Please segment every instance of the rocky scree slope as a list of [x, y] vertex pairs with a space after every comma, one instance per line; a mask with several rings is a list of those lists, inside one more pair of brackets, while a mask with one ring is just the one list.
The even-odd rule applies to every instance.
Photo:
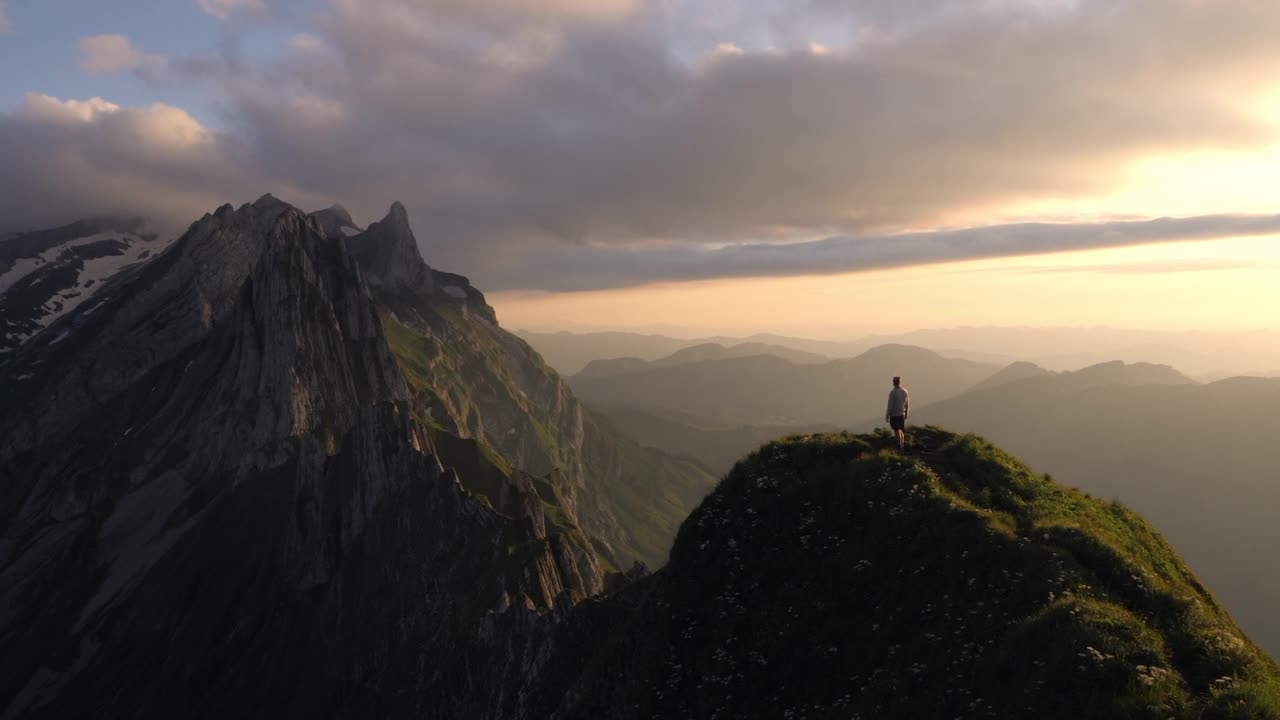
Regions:
[[221, 717], [238, 716], [522, 717], [528, 687], [548, 653], [544, 639], [574, 602], [603, 589], [604, 575], [593, 552], [571, 537], [577, 529], [562, 517], [553, 522], [532, 480], [477, 459], [504, 500], [498, 513], [460, 485], [457, 472], [434, 454], [431, 434], [414, 420], [413, 396], [387, 343], [379, 310], [345, 241], [324, 236], [317, 221], [268, 196], [238, 209], [226, 206], [196, 222], [173, 246], [63, 319], [71, 334], [59, 343], [39, 335], [0, 367], [5, 395], [0, 413], [0, 710], [5, 717]]
[[888, 434], [798, 436], [767, 445], [740, 463], [683, 525], [666, 568], [610, 597], [579, 605], [562, 635], [538, 696], [547, 717], [702, 718], [1280, 718], [1280, 674], [1275, 663], [1245, 636], [1163, 539], [1132, 511], [1054, 484], [978, 438], [921, 429], [907, 458], [890, 451]]

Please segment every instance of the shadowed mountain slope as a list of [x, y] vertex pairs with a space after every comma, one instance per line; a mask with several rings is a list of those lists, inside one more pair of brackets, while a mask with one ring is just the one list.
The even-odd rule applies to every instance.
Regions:
[[622, 407], [602, 407], [592, 409], [621, 432], [645, 446], [657, 448], [669, 454], [694, 458], [706, 465], [714, 472], [720, 474], [728, 471], [739, 459], [768, 441], [798, 433], [825, 432], [839, 430], [835, 427], [819, 425], [803, 426], [757, 426], [708, 423], [702, 419], [661, 412]]
[[625, 569], [638, 559], [652, 567], [661, 566], [678, 525], [714, 483], [714, 477], [701, 464], [642, 447], [604, 423], [580, 404], [565, 382], [522, 340], [502, 329], [482, 293], [463, 276], [432, 269], [423, 261], [402, 205], [395, 204], [385, 219], [345, 238], [382, 314], [389, 345], [408, 383], [416, 416], [425, 426], [477, 442], [511, 468], [520, 468], [556, 490], [572, 523], [581, 524], [609, 565]]
[[[329, 233], [323, 221], [266, 195], [254, 203], [205, 215], [158, 257], [119, 273], [102, 292], [58, 321], [59, 336], [41, 333], [0, 362], [0, 711], [7, 717], [309, 717], [328, 716], [525, 718], [524, 698], [548, 652], [547, 637], [572, 605], [605, 589], [608, 565], [641, 557], [661, 563], [678, 524], [712, 483], [694, 462], [672, 459], [596, 429], [552, 372], [521, 387], [490, 385], [540, 363], [527, 346], [496, 328], [492, 310], [465, 278], [427, 268], [378, 263], [408, 249], [372, 246], [413, 239], [396, 214], [362, 234], [342, 221]], [[545, 465], [527, 472], [514, 439], [496, 453], [484, 433], [532, 422], [538, 382], [559, 391], [569, 425], [542, 429], [549, 439], [582, 438]], [[425, 342], [408, 310], [447, 319], [428, 328], [441, 355], [429, 367], [454, 372], [455, 404], [435, 403], [448, 383], [423, 382], [401, 341]]]
[[[592, 551], [574, 542], [572, 528], [554, 528], [529, 484], [512, 478], [507, 514], [494, 513], [468, 493], [433, 453], [429, 436], [413, 421], [408, 388], [384, 337], [379, 313], [342, 241], [327, 238], [299, 211], [267, 197], [235, 211], [229, 205], [200, 220], [162, 256], [97, 299], [91, 323], [79, 312], [67, 319], [78, 331], [62, 343], [29, 342], [4, 367], [8, 399], [0, 416], [6, 442], [0, 450], [0, 703], [12, 717], [186, 717], [358, 715], [414, 712], [422, 716], [504, 715], [535, 658], [521, 651], [522, 633], [538, 626], [558, 598], [579, 598], [600, 591], [604, 578]], [[492, 666], [486, 677], [463, 680], [473, 662]], [[479, 632], [481, 616], [517, 607]]]

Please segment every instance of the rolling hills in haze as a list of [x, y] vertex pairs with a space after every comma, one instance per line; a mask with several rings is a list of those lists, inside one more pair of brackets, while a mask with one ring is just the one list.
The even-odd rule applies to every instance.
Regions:
[[945, 358], [927, 349], [904, 346], [882, 346], [868, 351], [855, 358], [800, 365], [772, 355], [724, 358], [659, 367], [641, 366], [604, 377], [576, 375], [569, 380], [578, 396], [591, 406], [622, 407], [687, 415], [718, 424], [761, 426], [827, 423], [846, 427], [881, 412], [894, 375], [904, 375], [914, 397], [939, 399], [955, 396], [998, 371], [999, 366]]
[[536, 332], [516, 329], [513, 333], [525, 340], [546, 359], [547, 363], [564, 375], [575, 375], [593, 360], [608, 360], [626, 357], [649, 361], [657, 360], [687, 348], [703, 345], [720, 345], [728, 347], [747, 345], [767, 346], [773, 348], [785, 348], [806, 354], [830, 358], [848, 357], [865, 351], [866, 347], [856, 347], [852, 344], [783, 336], [765, 333], [744, 337], [715, 336], [693, 339], [678, 338], [662, 335], [625, 332]]
[[728, 346], [717, 343], [707, 343], [683, 348], [665, 357], [650, 361], [639, 358], [628, 357], [598, 360], [593, 360], [574, 376], [578, 379], [612, 377], [648, 370], [708, 361], [761, 356], [777, 357], [795, 364], [820, 364], [831, 361], [830, 357], [797, 350], [783, 346], [752, 342], [746, 342]]
[[751, 342], [777, 346], [833, 358], [850, 358], [882, 345], [909, 345], [929, 348], [944, 356], [1000, 365], [1019, 361], [1030, 362], [1055, 371], [1067, 371], [1114, 360], [1170, 365], [1199, 380], [1213, 380], [1242, 375], [1259, 376], [1280, 376], [1280, 333], [1267, 330], [1178, 332], [1106, 327], [991, 327], [925, 328], [906, 332], [874, 334], [847, 340], [816, 340], [765, 333], [744, 337], [709, 337], [689, 339], [621, 332], [575, 333], [540, 333], [516, 330], [516, 334], [527, 340], [558, 371], [568, 376], [579, 372], [588, 362], [627, 356], [653, 360], [694, 345], [713, 343], [730, 346]]

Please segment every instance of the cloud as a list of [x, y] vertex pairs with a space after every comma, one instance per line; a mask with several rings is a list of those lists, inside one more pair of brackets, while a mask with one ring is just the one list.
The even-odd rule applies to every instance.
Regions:
[[[511, 269], [492, 278], [492, 289], [576, 291], [641, 285], [658, 282], [773, 276], [838, 274], [978, 259], [1133, 246], [1162, 242], [1187, 242], [1238, 236], [1280, 234], [1280, 215], [1211, 215], [1198, 217], [1092, 223], [1022, 223], [955, 230], [858, 237], [835, 237], [801, 243], [732, 245], [709, 250], [684, 247], [617, 248], [601, 247], [532, 253], [522, 256]], [[1182, 272], [1205, 269], [1237, 269], [1245, 266], [1236, 261], [1197, 261], [1076, 267], [1030, 268], [1031, 272], [1091, 271], [1096, 272]]]
[[[1271, 81], [1264, 70], [1280, 53], [1262, 29], [1280, 22], [1280, 11], [1255, 3], [1134, 0], [1120, 4], [1081, 1], [1077, 9], [1030, 15], [1013, 9], [963, 12], [959, 3], [915, 3], [941, 7], [937, 22], [909, 32], [896, 28], [893, 42], [862, 47], [734, 52], [726, 40], [690, 64], [673, 57], [664, 35], [669, 18], [622, 5], [611, 15], [583, 19], [573, 7], [528, 6], [520, 23], [480, 5], [338, 0], [326, 33], [337, 62], [294, 75], [310, 94], [328, 95], [353, 111], [350, 124], [334, 131], [335, 158], [380, 152], [368, 142], [375, 133], [395, 156], [333, 169], [336, 178], [380, 172], [379, 181], [404, 187], [413, 176], [432, 175], [416, 205], [451, 234], [522, 237], [546, 234], [577, 243], [614, 244], [650, 240], [698, 242], [856, 232], [945, 224], [960, 213], [1052, 196], [1087, 196], [1112, 191], [1131, 162], [1148, 154], [1206, 147], [1237, 149], [1274, 140], [1275, 128], [1239, 101], [1241, 87], [1261, 88]], [[312, 169], [312, 159], [278, 141], [298, 118], [250, 98], [256, 128], [284, 166]]]
[[0, 34], [10, 32], [11, 26], [8, 16], [8, 0], [0, 0]]
[[299, 32], [291, 36], [289, 42], [290, 49], [298, 52], [307, 53], [323, 51], [326, 47], [322, 39], [313, 34], [305, 32]]
[[1172, 260], [1157, 262], [1137, 262], [1085, 265], [1039, 267], [1027, 268], [1021, 271], [1025, 274], [1097, 273], [1118, 274], [1158, 274], [1200, 272], [1212, 272], [1228, 270], [1248, 270], [1273, 269], [1280, 266], [1269, 262], [1231, 258], [1197, 258]]
[[139, 108], [123, 107], [98, 98], [83, 101], [67, 100], [30, 93], [17, 111], [0, 115], [0, 165], [8, 170], [0, 176], [0, 201], [7, 229], [43, 228], [74, 218], [113, 213], [147, 215], [161, 228], [178, 229], [225, 202], [250, 199], [277, 187], [304, 202], [319, 203], [286, 181], [254, 173], [249, 150], [233, 139], [206, 128], [180, 108], [162, 104]]
[[237, 16], [259, 16], [264, 15], [269, 11], [265, 0], [197, 0], [197, 4], [208, 14], [222, 21], [228, 21]]
[[132, 44], [126, 36], [115, 34], [103, 34], [83, 38], [80, 42], [83, 69], [91, 73], [107, 73], [125, 70], [152, 70], [165, 65], [164, 57], [146, 53]]
[[[1240, 0], [989, 0], [787, 0], [715, 1], [536, 0], [335, 0], [292, 33], [281, 59], [174, 58], [163, 71], [188, 84], [204, 83], [229, 123], [212, 139], [218, 172], [192, 165], [174, 185], [178, 168], [167, 164], [157, 203], [180, 191], [185, 198], [250, 199], [241, 188], [269, 181], [281, 197], [337, 199], [368, 221], [395, 198], [406, 202], [430, 262], [470, 274], [489, 287], [567, 288], [729, 275], [809, 272], [824, 263], [845, 267], [1002, 251], [993, 241], [925, 253], [943, 235], [904, 240], [911, 229], [969, 224], [1013, 206], [1103, 196], [1123, 186], [1134, 163], [1154, 155], [1207, 151], [1246, 151], [1280, 141], [1275, 124], [1254, 100], [1272, 91], [1280, 50], [1270, 30], [1280, 25], [1280, 4]], [[266, 0], [200, 0], [206, 11], [221, 19], [264, 16]], [[1049, 233], [1042, 246], [1067, 248], [1082, 240]], [[78, 199], [90, 194], [76, 176], [66, 177]], [[23, 133], [52, 132], [26, 116]], [[50, 201], [68, 205], [49, 174]], [[796, 243], [821, 237], [852, 239]]]

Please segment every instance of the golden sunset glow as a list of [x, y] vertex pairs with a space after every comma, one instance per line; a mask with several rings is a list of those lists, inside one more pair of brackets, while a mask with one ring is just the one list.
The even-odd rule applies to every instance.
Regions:
[[951, 263], [846, 274], [762, 279], [758, 278], [666, 284], [618, 290], [572, 293], [497, 293], [489, 295], [506, 326], [539, 329], [660, 331], [691, 336], [717, 333], [744, 334], [774, 332], [825, 338], [845, 338], [862, 333], [929, 327], [996, 325], [1140, 327], [1158, 329], [1274, 329], [1280, 309], [1280, 239], [1268, 236], [1236, 239], [1158, 244], [1136, 247]]

